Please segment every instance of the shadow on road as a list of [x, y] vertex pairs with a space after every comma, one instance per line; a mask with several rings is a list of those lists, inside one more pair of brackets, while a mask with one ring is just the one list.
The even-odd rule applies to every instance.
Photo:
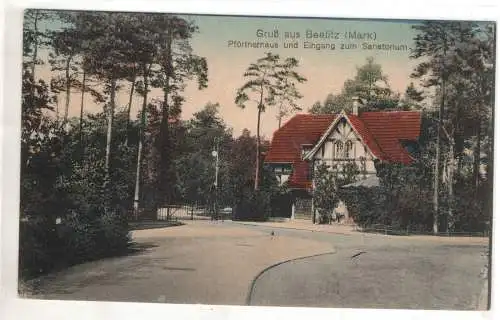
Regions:
[[129, 227], [130, 231], [144, 230], [149, 229], [163, 228], [180, 226], [184, 225], [184, 223], [180, 221], [132, 221], [134, 222], [129, 222]]

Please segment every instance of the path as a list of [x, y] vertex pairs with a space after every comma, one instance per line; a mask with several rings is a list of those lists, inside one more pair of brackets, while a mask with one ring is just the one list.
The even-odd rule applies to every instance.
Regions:
[[286, 237], [272, 237], [269, 233], [238, 226], [228, 226], [223, 223], [195, 222], [184, 226], [158, 229], [134, 231], [134, 238], [138, 243], [151, 247], [139, 255], [103, 260], [78, 266], [44, 279], [42, 284], [43, 292], [35, 297], [49, 299], [95, 300], [148, 302], [191, 303], [214, 304], [245, 304], [248, 291], [254, 277], [263, 269], [278, 262], [303, 256], [334, 251], [332, 245], [324, 242]]
[[[481, 309], [485, 309], [484, 292], [480, 293], [484, 283], [479, 274], [486, 260], [482, 256], [488, 240], [479, 238], [452, 238], [387, 236], [354, 232], [351, 227], [300, 225], [296, 223], [251, 223], [195, 221], [179, 227], [133, 231], [133, 238], [146, 250], [135, 255], [98, 261], [77, 266], [42, 279], [40, 286], [42, 290], [34, 298], [85, 300], [184, 303], [196, 304], [259, 305], [383, 308], [475, 309], [481, 299]], [[322, 254], [308, 259], [303, 257]]]

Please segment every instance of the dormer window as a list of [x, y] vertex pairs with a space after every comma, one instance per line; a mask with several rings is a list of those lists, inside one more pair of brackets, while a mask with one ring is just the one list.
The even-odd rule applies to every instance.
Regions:
[[312, 144], [304, 144], [302, 145], [301, 146], [301, 156], [303, 160], [305, 156], [312, 150], [313, 146]]
[[420, 153], [420, 150], [418, 142], [413, 140], [400, 140], [400, 142], [403, 148], [414, 158], [418, 158]]

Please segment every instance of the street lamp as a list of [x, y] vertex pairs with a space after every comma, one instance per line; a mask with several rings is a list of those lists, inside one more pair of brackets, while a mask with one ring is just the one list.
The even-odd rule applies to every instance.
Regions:
[[215, 159], [215, 179], [214, 183], [215, 189], [214, 210], [216, 216], [218, 213], [217, 203], [218, 197], [218, 184], [219, 164], [219, 140], [216, 136], [215, 141], [215, 150], [212, 151], [212, 155]]

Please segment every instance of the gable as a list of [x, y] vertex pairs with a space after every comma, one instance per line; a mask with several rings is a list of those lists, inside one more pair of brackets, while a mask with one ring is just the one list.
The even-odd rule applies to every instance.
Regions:
[[316, 145], [305, 158], [307, 160], [312, 160], [325, 144], [329, 140], [346, 140], [353, 139], [359, 141], [366, 149], [372, 158], [382, 158], [383, 155], [375, 140], [370, 133], [365, 127], [362, 122], [357, 119], [359, 118], [353, 115], [348, 115], [343, 111], [328, 128], [322, 136]]
[[320, 149], [328, 138], [336, 128], [337, 124], [341, 119], [345, 119], [350, 124], [354, 131], [372, 154], [374, 158], [382, 160], [406, 164], [412, 163], [413, 159], [401, 142], [406, 140], [407, 141], [417, 140], [420, 134], [421, 116], [419, 112], [409, 111], [396, 111], [382, 112], [379, 111], [375, 112], [363, 112], [360, 116], [352, 115], [347, 115], [343, 111], [330, 126], [310, 153], [306, 157], [307, 161], [313, 159], [316, 154]]

